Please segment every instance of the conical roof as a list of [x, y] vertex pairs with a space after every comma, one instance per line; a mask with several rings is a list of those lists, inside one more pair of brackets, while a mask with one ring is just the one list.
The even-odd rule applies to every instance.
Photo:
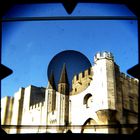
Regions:
[[66, 68], [66, 64], [64, 62], [63, 67], [61, 73], [61, 74], [60, 78], [59, 83], [67, 83], [68, 85], [69, 81], [68, 83], [68, 78]]
[[54, 77], [53, 71], [52, 70], [49, 78], [49, 83], [48, 88], [51, 89], [56, 89]]

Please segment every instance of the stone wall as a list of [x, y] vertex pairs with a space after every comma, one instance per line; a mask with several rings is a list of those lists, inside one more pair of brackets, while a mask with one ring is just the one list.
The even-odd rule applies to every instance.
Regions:
[[74, 95], [79, 93], [86, 89], [89, 85], [90, 87], [90, 83], [92, 79], [93, 71], [91, 66], [90, 68], [82, 72], [77, 75], [75, 75], [72, 81], [72, 90], [71, 95]]
[[[12, 115], [13, 106], [14, 98], [12, 97], [7, 96], [1, 99], [1, 125], [11, 125], [11, 121]], [[4, 128], [4, 129], [8, 134], [10, 132], [10, 128]]]

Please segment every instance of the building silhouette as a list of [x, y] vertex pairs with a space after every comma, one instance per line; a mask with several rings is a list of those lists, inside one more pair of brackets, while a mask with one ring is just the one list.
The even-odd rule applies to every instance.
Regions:
[[5, 97], [1, 99], [1, 123], [4, 130], [8, 133], [64, 133], [68, 132], [77, 133], [103, 133], [116, 134], [120, 133], [125, 134], [130, 134], [134, 132], [137, 128], [138, 118], [138, 79], [130, 77], [124, 73], [120, 72], [119, 66], [115, 62], [112, 53], [108, 52], [98, 52], [94, 57], [94, 64], [88, 69], [74, 76], [72, 82], [72, 90], [70, 91], [66, 67], [66, 63], [63, 66], [58, 85], [58, 90], [56, 87], [53, 72], [52, 70], [47, 87], [38, 87], [31, 85], [25, 88], [21, 88], [15, 93], [14, 97]]

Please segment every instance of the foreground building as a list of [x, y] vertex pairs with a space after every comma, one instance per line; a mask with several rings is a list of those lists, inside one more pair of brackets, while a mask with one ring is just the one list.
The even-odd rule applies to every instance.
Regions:
[[[18, 92], [15, 93], [14, 97], [5, 97], [1, 99], [1, 124], [4, 125], [3, 129], [8, 133], [64, 133], [70, 131], [73, 133], [117, 133], [130, 134], [134, 132], [137, 128], [138, 118], [138, 80], [130, 77], [120, 72], [119, 67], [114, 61], [113, 55], [109, 52], [103, 52], [101, 53], [97, 53], [94, 57], [94, 62], [93, 66], [86, 70], [73, 77], [72, 84], [72, 91], [69, 90], [69, 86], [66, 68], [66, 65], [63, 66], [58, 86], [58, 89], [56, 89], [55, 84], [53, 73], [51, 74], [49, 82], [47, 88], [43, 87], [36, 87], [31, 85], [25, 88], [20, 88]], [[6, 127], [5, 125], [11, 125], [11, 127]]]

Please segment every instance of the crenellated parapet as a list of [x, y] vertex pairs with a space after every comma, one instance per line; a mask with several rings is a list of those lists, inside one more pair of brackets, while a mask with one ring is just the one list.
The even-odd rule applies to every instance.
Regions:
[[120, 73], [120, 77], [122, 81], [125, 80], [129, 81], [130, 83], [138, 85], [139, 81], [138, 79], [134, 78], [131, 77], [123, 73]]
[[[80, 82], [80, 80], [87, 78], [92, 79], [93, 72], [92, 71], [92, 67], [90, 67], [90, 68], [74, 76], [73, 80], [72, 81], [73, 84], [77, 83], [75, 82]], [[81, 82], [82, 82], [82, 81], [81, 80]]]
[[93, 73], [92, 67], [88, 68], [90, 69], [87, 69], [84, 71], [74, 76], [72, 82], [72, 94], [76, 94], [82, 91], [89, 86], [92, 79]]
[[105, 51], [103, 52], [99, 52], [95, 54], [94, 58], [94, 62], [98, 61], [96, 60], [104, 59], [108, 59], [114, 61], [114, 57], [112, 53], [110, 52]]
[[29, 110], [38, 109], [42, 108], [42, 106], [43, 108], [45, 103], [43, 102], [39, 102], [41, 103], [37, 103], [35, 104], [30, 106]]

